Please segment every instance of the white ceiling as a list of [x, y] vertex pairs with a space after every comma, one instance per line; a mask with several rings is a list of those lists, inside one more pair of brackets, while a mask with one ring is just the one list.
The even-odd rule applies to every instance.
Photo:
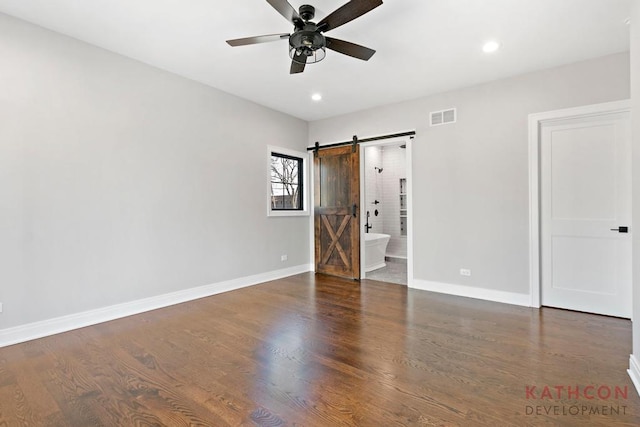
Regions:
[[[365, 62], [330, 51], [322, 62], [307, 66], [303, 74], [289, 75], [288, 43], [284, 41], [232, 48], [224, 42], [228, 39], [291, 31], [291, 25], [264, 0], [0, 0], [0, 12], [5, 13], [186, 77], [306, 120], [314, 120], [414, 98], [617, 52], [629, 50], [629, 26], [625, 24], [632, 0], [384, 0], [384, 4], [367, 14], [328, 33], [332, 37], [351, 41], [378, 50], [370, 61]], [[347, 0], [308, 0], [317, 7], [316, 23]], [[502, 42], [502, 50], [490, 56], [481, 52], [482, 43], [490, 38]], [[310, 95], [317, 91], [325, 98], [319, 103], [311, 101]], [[306, 1], [289, 0], [296, 9]]]

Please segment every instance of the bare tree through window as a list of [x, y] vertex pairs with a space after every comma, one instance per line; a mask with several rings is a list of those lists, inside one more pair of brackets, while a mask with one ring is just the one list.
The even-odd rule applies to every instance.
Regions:
[[271, 210], [303, 210], [302, 201], [302, 159], [295, 157], [272, 152], [271, 159]]

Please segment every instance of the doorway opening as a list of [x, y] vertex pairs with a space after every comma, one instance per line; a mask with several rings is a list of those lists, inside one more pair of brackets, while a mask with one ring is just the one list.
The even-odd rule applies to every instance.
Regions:
[[361, 144], [360, 160], [361, 180], [361, 277], [368, 279], [403, 285], [407, 285], [409, 280], [411, 244], [410, 224], [412, 199], [410, 178], [411, 166], [411, 137], [402, 137], [383, 141], [377, 141]]

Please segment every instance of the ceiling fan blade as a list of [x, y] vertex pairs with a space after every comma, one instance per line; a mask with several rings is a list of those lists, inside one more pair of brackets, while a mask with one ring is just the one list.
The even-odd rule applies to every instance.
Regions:
[[326, 41], [326, 48], [330, 49], [349, 56], [366, 61], [370, 59], [376, 51], [363, 46], [342, 40], [328, 37], [325, 37]]
[[228, 44], [233, 47], [247, 45], [262, 43], [275, 41], [289, 38], [290, 34], [282, 33], [284, 34], [275, 34], [258, 36], [236, 39], [231, 40], [227, 40]]
[[383, 4], [382, 0], [352, 0], [342, 6], [330, 14], [318, 23], [318, 27], [321, 31], [326, 32], [338, 27], [359, 17], [379, 6]]
[[[292, 61], [290, 70], [290, 74], [302, 73], [304, 71], [307, 59], [307, 55], [296, 55], [298, 54], [294, 55], [294, 59]], [[299, 61], [304, 63], [295, 62]]]
[[293, 7], [287, 0], [267, 0], [268, 3], [286, 19], [295, 25], [302, 21], [298, 13]]

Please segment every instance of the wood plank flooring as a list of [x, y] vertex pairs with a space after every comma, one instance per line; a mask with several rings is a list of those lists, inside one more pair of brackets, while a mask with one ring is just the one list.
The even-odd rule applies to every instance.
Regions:
[[406, 287], [366, 280], [360, 283], [310, 274], [304, 274], [6, 348], [0, 348], [0, 426], [255, 426], [415, 426], [640, 425], [640, 400], [626, 373], [631, 346], [631, 323], [625, 320], [552, 309], [538, 310], [411, 290]]

